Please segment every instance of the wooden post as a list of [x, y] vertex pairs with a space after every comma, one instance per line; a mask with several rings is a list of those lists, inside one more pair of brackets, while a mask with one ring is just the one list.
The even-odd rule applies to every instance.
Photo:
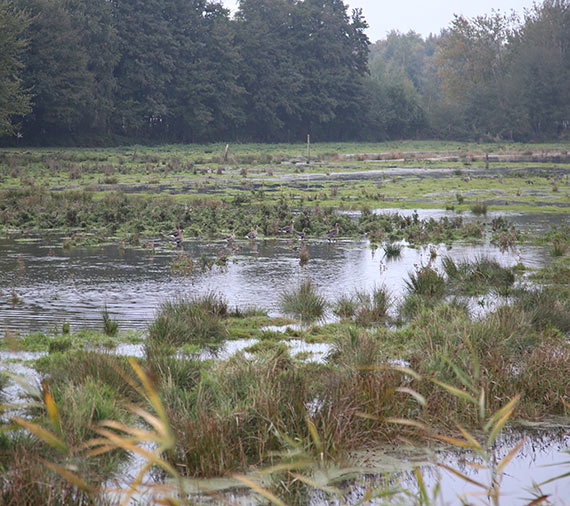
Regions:
[[310, 158], [311, 157], [310, 150], [310, 134], [307, 134], [307, 164], [311, 163], [310, 162]]
[[138, 145], [137, 143], [134, 148], [134, 149], [131, 160], [134, 161], [136, 157]]
[[229, 148], [229, 144], [226, 144], [225, 151], [224, 149], [223, 162], [226, 163], [227, 161], [228, 154]]

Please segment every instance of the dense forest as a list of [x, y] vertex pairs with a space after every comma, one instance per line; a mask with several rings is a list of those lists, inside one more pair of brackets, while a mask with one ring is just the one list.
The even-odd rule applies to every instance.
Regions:
[[546, 0], [521, 16], [496, 12], [470, 19], [459, 16], [439, 34], [424, 38], [415, 33], [391, 32], [386, 38], [371, 45], [365, 33], [368, 24], [358, 9], [350, 12], [342, 0], [241, 0], [235, 17], [218, 2], [207, 0], [0, 0], [0, 134], [3, 144], [99, 145], [123, 142], [172, 143], [226, 141], [300, 141], [309, 133], [317, 140], [377, 140], [419, 137], [488, 140], [498, 138], [520, 140], [568, 137], [570, 133], [570, 0]]

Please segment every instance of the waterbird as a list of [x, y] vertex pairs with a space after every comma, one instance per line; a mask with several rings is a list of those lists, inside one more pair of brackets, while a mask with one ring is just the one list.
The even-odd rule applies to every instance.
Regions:
[[181, 229], [180, 225], [178, 225], [177, 230], [169, 234], [169, 236], [171, 240], [177, 247], [181, 247], [183, 239], [183, 229]]
[[257, 235], [257, 231], [258, 225], [255, 225], [252, 231], [249, 232], [246, 236], [247, 239], [252, 240], [256, 239]]
[[304, 229], [300, 232], [296, 232], [296, 236], [297, 236], [300, 241], [301, 239], [301, 241], [305, 239], [305, 228], [302, 228]]
[[173, 232], [167, 235], [174, 241], [180, 238], [182, 238], [183, 232], [183, 228], [182, 230], [179, 224], [177, 228], [174, 232]]
[[335, 224], [335, 227], [327, 232], [327, 237], [329, 241], [333, 241], [335, 239], [339, 232], [339, 225], [337, 221]]
[[292, 218], [289, 225], [280, 229], [279, 228], [279, 233], [286, 234], [290, 234], [294, 232], [294, 221]]

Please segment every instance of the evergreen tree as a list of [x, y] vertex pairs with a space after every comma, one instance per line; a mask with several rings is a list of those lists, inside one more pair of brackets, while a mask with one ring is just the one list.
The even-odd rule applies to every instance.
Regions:
[[23, 34], [30, 21], [26, 13], [15, 9], [9, 0], [0, 0], [0, 135], [13, 134], [16, 127], [14, 123], [15, 117], [24, 115], [30, 111], [29, 101], [30, 97], [23, 86], [21, 76], [22, 68], [21, 55], [27, 44]]

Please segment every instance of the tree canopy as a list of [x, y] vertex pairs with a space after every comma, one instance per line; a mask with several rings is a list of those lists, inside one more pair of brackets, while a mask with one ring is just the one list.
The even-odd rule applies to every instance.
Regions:
[[520, 17], [496, 12], [470, 19], [459, 16], [439, 34], [424, 38], [415, 33], [390, 32], [385, 39], [371, 45], [366, 35], [367, 23], [359, 9], [350, 12], [343, 0], [241, 0], [235, 17], [215, 0], [0, 0], [0, 135], [5, 143], [12, 143], [16, 134], [31, 144], [99, 144], [125, 142], [300, 141], [308, 133], [318, 140], [378, 140], [390, 138], [431, 137], [491, 139], [504, 138], [523, 139], [568, 136], [570, 127], [570, 0], [546, 0]]

